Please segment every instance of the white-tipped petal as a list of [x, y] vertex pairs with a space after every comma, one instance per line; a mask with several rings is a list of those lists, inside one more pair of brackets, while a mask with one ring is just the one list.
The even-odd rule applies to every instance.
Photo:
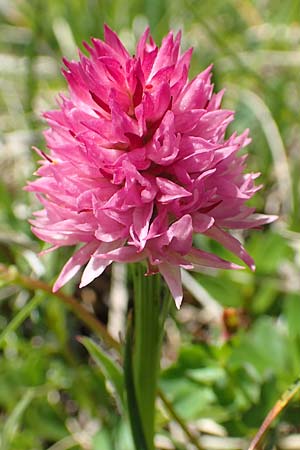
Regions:
[[177, 309], [180, 309], [183, 297], [183, 292], [182, 287], [180, 267], [176, 266], [167, 263], [159, 264], [159, 270], [166, 282], [174, 299]]
[[86, 244], [77, 251], [67, 262], [64, 266], [60, 274], [53, 287], [53, 292], [57, 291], [72, 278], [74, 277], [81, 267], [83, 265], [89, 260], [91, 256], [98, 244], [97, 242], [93, 241]]

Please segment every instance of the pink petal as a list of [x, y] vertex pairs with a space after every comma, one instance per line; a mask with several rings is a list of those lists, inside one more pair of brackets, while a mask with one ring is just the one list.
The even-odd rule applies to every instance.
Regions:
[[193, 264], [195, 270], [201, 270], [202, 267], [209, 267], [223, 269], [244, 269], [244, 267], [231, 262], [225, 260], [211, 253], [205, 252], [205, 251], [193, 248], [185, 258], [187, 262]]
[[254, 214], [247, 218], [232, 218], [222, 220], [218, 220], [218, 224], [227, 228], [236, 229], [245, 229], [258, 228], [263, 225], [271, 223], [278, 219], [278, 216], [274, 215]]
[[214, 218], [208, 215], [196, 212], [192, 216], [193, 224], [193, 228], [194, 232], [199, 233], [203, 233], [213, 226], [214, 222], [215, 222]]
[[193, 80], [188, 84], [181, 94], [179, 98], [176, 103], [176, 110], [181, 111], [185, 111], [198, 108], [204, 108], [211, 94], [212, 90], [212, 86], [209, 82], [210, 75], [212, 66], [209, 66]]
[[146, 43], [150, 33], [150, 28], [148, 27], [146, 27], [145, 31], [144, 31], [139, 40], [136, 47], [136, 53], [138, 57], [142, 59], [143, 55], [146, 45]]
[[155, 61], [151, 72], [150, 77], [157, 73], [158, 70], [162, 67], [167, 66], [173, 63], [174, 62], [170, 59], [171, 57], [172, 52], [174, 44], [173, 41], [173, 33], [169, 32], [167, 36], [163, 38], [162, 44], [159, 50]]
[[183, 297], [183, 294], [181, 278], [180, 268], [167, 263], [161, 263], [158, 267], [160, 272], [164, 278], [167, 284], [174, 299], [177, 309], [179, 309], [181, 305]]
[[108, 216], [105, 211], [99, 211], [98, 215], [98, 227], [95, 233], [95, 237], [100, 241], [108, 242], [112, 242], [118, 239], [123, 238], [127, 235], [127, 229], [122, 224], [122, 220], [112, 219]]
[[149, 203], [144, 206], [139, 208], [135, 208], [133, 214], [133, 222], [130, 228], [130, 234], [133, 240], [139, 248], [139, 251], [143, 249], [146, 243], [147, 237], [149, 230], [151, 215], [152, 217], [153, 207], [152, 203]]
[[125, 246], [127, 247], [122, 247], [104, 254], [100, 254], [96, 257], [103, 260], [111, 260], [117, 262], [121, 262], [125, 263], [136, 262], [140, 261], [146, 258], [147, 256], [146, 252], [144, 251], [138, 253], [135, 247], [131, 246]]
[[171, 201], [180, 198], [187, 197], [193, 195], [188, 191], [182, 187], [175, 183], [165, 178], [157, 177], [156, 180], [157, 185], [161, 193], [158, 197], [158, 201], [162, 203], [170, 202]]
[[95, 279], [101, 275], [104, 271], [111, 263], [113, 261], [107, 261], [104, 263], [92, 256], [85, 268], [83, 273], [79, 287], [80, 288], [84, 287], [89, 284]]
[[228, 233], [225, 232], [216, 226], [211, 227], [205, 234], [220, 243], [226, 248], [237, 256], [249, 266], [252, 271], [255, 271], [255, 267], [254, 260], [250, 256], [245, 250], [239, 241]]
[[57, 291], [72, 278], [74, 277], [81, 267], [83, 265], [88, 261], [92, 254], [99, 245], [98, 241], [93, 241], [86, 244], [77, 251], [67, 262], [60, 273], [60, 274], [53, 287], [53, 292]]
[[157, 164], [162, 165], [170, 165], [176, 158], [179, 152], [179, 145], [180, 137], [175, 134], [174, 121], [174, 115], [171, 111], [167, 111], [158, 129], [153, 137], [153, 141], [147, 145], [147, 156], [153, 161]]
[[169, 240], [170, 244], [169, 243], [169, 248], [181, 254], [185, 254], [189, 252], [192, 246], [193, 234], [192, 219], [190, 215], [185, 215], [170, 226], [167, 232], [167, 236]]
[[117, 52], [120, 57], [125, 60], [130, 57], [130, 56], [115, 32], [113, 32], [105, 23], [104, 28], [104, 32], [105, 42], [109, 45]]
[[186, 111], [176, 114], [175, 119], [175, 127], [177, 132], [188, 134], [193, 130], [203, 115], [207, 111], [204, 109], [191, 109], [193, 110]]
[[103, 262], [102, 260], [97, 257], [117, 248], [121, 245], [123, 241], [119, 240], [112, 243], [99, 243], [99, 245], [95, 252], [92, 255], [87, 265], [84, 270], [82, 275], [81, 280], [79, 287], [82, 288], [90, 283], [96, 278], [100, 276], [108, 265], [110, 265], [112, 261], [107, 261]]

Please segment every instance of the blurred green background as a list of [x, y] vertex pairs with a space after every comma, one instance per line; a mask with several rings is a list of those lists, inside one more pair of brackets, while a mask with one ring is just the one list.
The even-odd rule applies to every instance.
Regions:
[[[21, 189], [36, 167], [36, 156], [30, 148], [34, 145], [44, 148], [42, 112], [54, 107], [58, 92], [66, 90], [66, 84], [60, 72], [62, 55], [75, 59], [84, 39], [103, 36], [103, 22], [116, 31], [132, 53], [137, 39], [148, 23], [157, 43], [170, 29], [183, 31], [183, 48], [194, 47], [191, 77], [213, 63], [215, 89], [227, 88], [223, 106], [236, 110], [236, 119], [231, 128], [240, 131], [250, 127], [253, 142], [249, 147], [249, 169], [262, 172], [260, 181], [265, 185], [253, 202], [259, 211], [280, 215], [277, 224], [243, 235], [246, 247], [256, 261], [257, 271], [207, 273], [185, 280], [185, 301], [179, 313], [172, 312], [167, 324], [160, 387], [172, 404], [174, 409], [189, 425], [204, 449], [244, 449], [274, 403], [300, 373], [300, 204], [299, 200], [300, 150], [300, 0], [146, 0], [116, 1], [84, 0], [0, 0], [0, 258], [0, 450], [58, 450], [73, 449], [96, 450], [131, 450], [132, 446], [126, 421], [105, 378], [76, 339], [78, 335], [94, 335], [59, 298], [20, 280], [20, 274], [52, 284], [70, 251], [65, 249], [40, 259], [35, 255], [44, 247], [31, 233], [27, 220], [39, 206], [34, 198]], [[274, 423], [266, 441], [265, 449], [300, 449], [300, 404], [298, 395]], [[111, 320], [111, 271], [80, 293], [76, 288], [76, 280], [65, 289], [105, 325]], [[172, 414], [158, 402], [157, 449], [194, 449]], [[222, 249], [211, 243], [204, 243], [210, 248], [226, 256]]]

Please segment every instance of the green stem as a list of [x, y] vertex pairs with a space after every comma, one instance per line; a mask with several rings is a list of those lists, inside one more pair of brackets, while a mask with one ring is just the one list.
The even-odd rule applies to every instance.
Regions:
[[159, 370], [160, 354], [163, 329], [167, 308], [162, 308], [162, 298], [161, 279], [159, 274], [145, 277], [144, 273], [145, 271], [142, 265], [137, 264], [133, 266], [134, 302], [134, 333], [133, 356], [133, 367], [136, 395], [144, 433], [146, 440], [148, 449], [153, 450], [155, 411], [155, 402], [157, 394], [157, 382]]
[[130, 422], [132, 435], [134, 444], [136, 449], [141, 450], [149, 450], [146, 440], [143, 423], [141, 417], [141, 410], [138, 404], [132, 363], [133, 334], [132, 325], [132, 319], [129, 315], [126, 337], [125, 353], [124, 364], [124, 379], [126, 388], [127, 398], [128, 411]]

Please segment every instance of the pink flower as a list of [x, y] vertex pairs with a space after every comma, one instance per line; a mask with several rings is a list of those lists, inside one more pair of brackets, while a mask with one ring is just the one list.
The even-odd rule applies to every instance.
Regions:
[[138, 43], [135, 57], [129, 54], [113, 31], [105, 26], [105, 40], [92, 39], [92, 46], [85, 44], [90, 56], [80, 55], [80, 62], [64, 61], [66, 68], [63, 72], [69, 86], [69, 97], [61, 95], [59, 109], [44, 114], [50, 128], [45, 133], [49, 154], [38, 151], [43, 159], [37, 172], [38, 178], [27, 186], [27, 190], [35, 192], [44, 208], [35, 213], [32, 230], [39, 238], [51, 244], [53, 249], [63, 246], [83, 244], [65, 265], [54, 286], [55, 291], [73, 277], [86, 262], [80, 286], [84, 286], [100, 275], [112, 261], [129, 262], [144, 260], [148, 262], [148, 273], [160, 272], [167, 283], [178, 307], [182, 300], [180, 267], [200, 271], [203, 266], [230, 269], [241, 267], [193, 246], [193, 233], [201, 233], [219, 242], [253, 269], [255, 264], [238, 240], [229, 234], [226, 230], [255, 228], [272, 221], [273, 217], [253, 214], [254, 210], [245, 204], [259, 188], [253, 184], [258, 174], [244, 174], [246, 156], [239, 156], [238, 151], [249, 143], [248, 131], [225, 138], [226, 128], [233, 119], [233, 112], [220, 107], [223, 91], [213, 95], [210, 66], [189, 82], [188, 73], [192, 50], [180, 54], [180, 33], [174, 38], [171, 31], [164, 39], [159, 49], [146, 29]]

